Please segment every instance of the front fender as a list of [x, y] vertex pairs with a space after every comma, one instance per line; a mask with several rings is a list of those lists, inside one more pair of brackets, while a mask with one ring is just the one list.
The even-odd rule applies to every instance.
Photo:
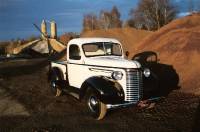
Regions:
[[115, 104], [123, 102], [124, 98], [124, 94], [122, 89], [121, 91], [120, 88], [116, 88], [115, 86], [115, 82], [113, 82], [105, 78], [101, 77], [92, 77], [88, 79], [83, 83], [83, 84], [81, 88], [80, 96], [82, 99], [85, 95], [88, 89], [88, 88], [92, 88], [98, 95], [101, 101], [106, 104]]

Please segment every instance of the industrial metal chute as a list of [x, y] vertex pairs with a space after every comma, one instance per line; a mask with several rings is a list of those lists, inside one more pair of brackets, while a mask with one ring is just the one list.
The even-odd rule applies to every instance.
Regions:
[[13, 48], [12, 54], [18, 54], [24, 49], [39, 42], [40, 41], [42, 40], [38, 39], [33, 41], [32, 41], [25, 44], [19, 46], [15, 48]]
[[48, 36], [47, 28], [47, 24], [45, 20], [43, 20], [40, 28], [35, 24], [34, 25], [39, 31], [41, 34], [41, 39], [38, 39], [27, 43], [14, 48], [12, 53], [14, 54], [18, 54], [24, 50], [28, 48], [42, 54], [44, 54], [49, 53], [47, 54], [56, 53], [60, 53], [67, 48], [66, 47], [66, 46], [62, 44], [62, 43], [57, 40], [57, 26], [55, 22], [55, 21], [48, 22], [50, 23], [51, 34], [52, 35]]
[[50, 38], [48, 37], [46, 24], [45, 20], [43, 20], [41, 26], [41, 34], [43, 39], [47, 40], [47, 42], [49, 45], [49, 51], [50, 53], [52, 49], [53, 50], [57, 52], [60, 52], [66, 49], [66, 46], [61, 43], [57, 40], [57, 26], [55, 22], [56, 21], [51, 21], [50, 24], [51, 33]]
[[51, 38], [53, 39], [57, 39], [57, 26], [55, 22], [53, 21], [52, 20], [50, 24], [51, 26]]
[[55, 39], [49, 39], [49, 43], [53, 49], [54, 50], [57, 52], [60, 52], [66, 49], [66, 46], [61, 43]]

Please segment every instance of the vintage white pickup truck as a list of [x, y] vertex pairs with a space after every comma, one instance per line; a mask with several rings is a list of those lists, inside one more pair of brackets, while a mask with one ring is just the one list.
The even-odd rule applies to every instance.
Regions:
[[121, 43], [118, 40], [109, 38], [78, 38], [70, 41], [67, 46], [67, 52], [66, 61], [56, 62], [51, 62], [50, 72], [49, 76], [50, 84], [51, 88], [55, 95], [55, 96], [59, 96], [63, 91], [67, 91], [71, 95], [85, 102], [91, 114], [94, 118], [98, 120], [102, 119], [105, 115], [108, 109], [116, 108], [120, 107], [124, 107], [136, 104], [142, 99], [143, 91], [142, 84], [143, 86], [142, 78], [143, 76], [148, 77], [150, 76], [150, 69], [142, 69], [140, 63], [136, 61], [127, 60], [125, 58]]

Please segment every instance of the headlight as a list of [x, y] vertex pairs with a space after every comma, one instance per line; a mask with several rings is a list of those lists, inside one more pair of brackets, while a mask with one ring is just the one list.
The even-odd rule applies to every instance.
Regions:
[[114, 71], [112, 74], [112, 78], [115, 80], [121, 80], [123, 76], [123, 73], [119, 71]]
[[145, 68], [143, 72], [143, 73], [145, 77], [149, 77], [151, 73], [150, 70], [151, 69]]

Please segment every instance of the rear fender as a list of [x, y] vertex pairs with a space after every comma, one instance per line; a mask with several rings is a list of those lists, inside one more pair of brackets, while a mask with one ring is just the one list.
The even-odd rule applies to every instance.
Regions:
[[63, 88], [64, 86], [64, 77], [62, 71], [62, 70], [57, 67], [54, 67], [50, 69], [48, 76], [48, 81], [50, 82], [51, 81], [55, 81], [55, 83], [59, 86], [61, 87], [59, 88]]
[[60, 80], [64, 80], [64, 77], [61, 69], [57, 67], [52, 67], [49, 72], [48, 79], [50, 81], [53, 79]]

